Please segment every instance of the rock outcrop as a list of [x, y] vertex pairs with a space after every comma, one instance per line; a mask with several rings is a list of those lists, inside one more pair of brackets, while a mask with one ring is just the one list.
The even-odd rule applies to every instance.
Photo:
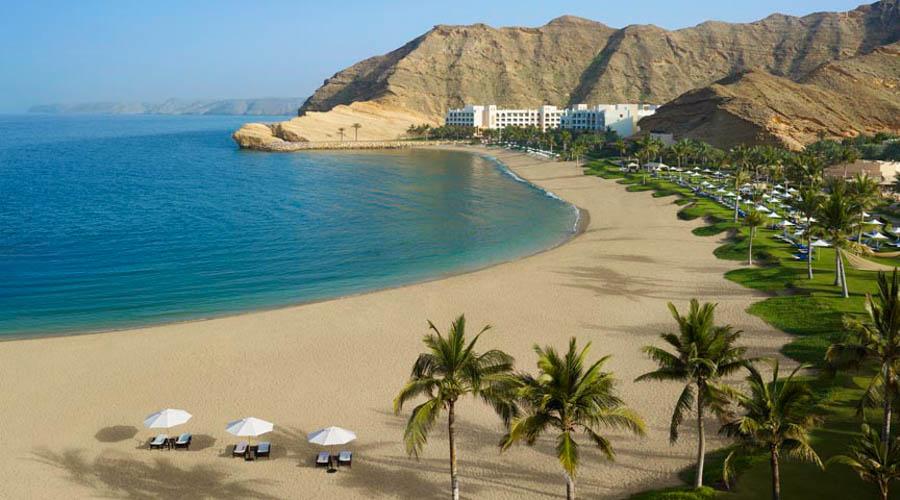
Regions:
[[[233, 134], [233, 138], [242, 148], [283, 151], [289, 148], [282, 143], [323, 142], [340, 142], [343, 128], [343, 139], [349, 141], [385, 141], [396, 140], [405, 134], [410, 125], [417, 125], [425, 123], [437, 124], [427, 116], [373, 102], [359, 102], [348, 105], [340, 105], [327, 112], [310, 112], [301, 117], [294, 118], [288, 121], [271, 124], [252, 123], [246, 124]], [[354, 128], [354, 124], [359, 124], [360, 128]]]
[[797, 82], [760, 71], [747, 72], [686, 93], [660, 108], [655, 115], [643, 119], [640, 124], [643, 129], [673, 133], [676, 137], [702, 140], [720, 147], [728, 147], [737, 143], [760, 144], [773, 144], [795, 149], [814, 141], [820, 136], [841, 137], [875, 133], [881, 131], [900, 133], [900, 43], [878, 48], [866, 55], [824, 64]]

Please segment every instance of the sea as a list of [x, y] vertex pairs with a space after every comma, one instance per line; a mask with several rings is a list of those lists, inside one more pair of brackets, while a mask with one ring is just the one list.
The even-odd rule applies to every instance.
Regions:
[[271, 153], [240, 150], [229, 135], [246, 121], [282, 121], [283, 117], [125, 115], [0, 115], [0, 339], [103, 331], [206, 318], [310, 302], [429, 280], [522, 257], [557, 245], [573, 235], [579, 214], [573, 206], [521, 179], [491, 157], [464, 152], [431, 150]]

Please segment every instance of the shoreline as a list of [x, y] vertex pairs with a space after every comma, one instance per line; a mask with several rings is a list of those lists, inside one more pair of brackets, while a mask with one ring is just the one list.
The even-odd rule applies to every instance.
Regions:
[[[14, 340], [0, 344], [0, 363], [17, 376], [0, 379], [6, 404], [0, 407], [0, 419], [17, 432], [0, 434], [7, 457], [0, 462], [0, 475], [12, 497], [64, 498], [177, 493], [193, 497], [254, 496], [288, 497], [300, 491], [311, 497], [346, 498], [434, 497], [445, 491], [447, 480], [447, 443], [444, 425], [436, 425], [419, 462], [406, 456], [401, 437], [409, 409], [395, 417], [390, 404], [418, 353], [430, 319], [443, 331], [455, 316], [465, 312], [473, 331], [488, 323], [496, 326], [482, 341], [482, 349], [499, 348], [517, 358], [516, 368], [534, 371], [533, 343], [562, 347], [572, 336], [594, 345], [590, 358], [612, 355], [606, 367], [615, 374], [619, 395], [648, 422], [648, 434], [644, 439], [609, 431], [618, 460], [610, 464], [584, 442], [578, 490], [585, 495], [617, 498], [648, 489], [678, 484], [676, 473], [694, 460], [695, 446], [689, 427], [676, 445], [668, 444], [668, 424], [680, 384], [630, 382], [654, 366], [640, 351], [641, 346], [657, 342], [659, 332], [673, 329], [666, 302], [683, 307], [691, 297], [718, 302], [717, 320], [742, 330], [751, 355], [774, 355], [789, 337], [745, 312], [748, 305], [765, 296], [724, 279], [723, 273], [737, 264], [717, 259], [712, 253], [722, 240], [690, 234], [703, 221], [681, 221], [672, 198], [653, 198], [651, 193], [630, 193], [614, 182], [587, 176], [572, 163], [548, 162], [519, 153], [481, 148], [459, 148], [496, 157], [520, 177], [587, 211], [582, 232], [565, 243], [528, 257], [437, 280], [309, 304], [207, 320], [98, 334]], [[460, 479], [463, 496], [482, 498], [554, 498], [565, 490], [551, 438], [540, 439], [534, 447], [515, 447], [501, 454], [495, 445], [503, 430], [490, 408], [470, 398], [458, 406]], [[251, 415], [274, 422], [272, 460], [252, 465], [226, 458], [235, 438], [224, 432], [225, 421]], [[195, 415], [189, 423], [168, 433], [193, 432], [196, 442], [189, 452], [151, 452], [142, 445], [154, 432], [140, 426], [144, 416], [163, 407], [183, 408]], [[347, 447], [357, 455], [353, 468], [328, 475], [311, 463], [318, 448], [306, 444], [305, 434], [330, 424], [354, 430], [359, 439]], [[723, 443], [716, 436], [708, 436], [710, 451]]]
[[[506, 259], [469, 269], [447, 272], [423, 279], [386, 287], [381, 287], [353, 293], [337, 295], [325, 298], [309, 300], [271, 306], [185, 319], [119, 327], [49, 333], [0, 335], [0, 345], [5, 342], [36, 340], [51, 338], [111, 334], [156, 327], [184, 324], [229, 318], [314, 304], [350, 297], [357, 297], [388, 290], [400, 289], [420, 284], [438, 281], [456, 276], [474, 273], [500, 265], [524, 259], [555, 249], [572, 241], [582, 234], [590, 223], [590, 215], [588, 211], [525, 179], [519, 177], [503, 162], [483, 152], [465, 151], [471, 154], [481, 156], [496, 164], [498, 168], [512, 174], [516, 182], [523, 182], [542, 193], [550, 195], [575, 209], [576, 219], [568, 236], [550, 246], [512, 258]], [[460, 147], [449, 147], [444, 144], [425, 144], [414, 147], [425, 149], [437, 149], [451, 151], [460, 151]]]

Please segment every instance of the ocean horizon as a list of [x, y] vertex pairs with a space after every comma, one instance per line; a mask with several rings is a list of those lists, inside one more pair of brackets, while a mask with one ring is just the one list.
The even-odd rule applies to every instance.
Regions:
[[578, 215], [575, 207], [521, 179], [495, 160], [466, 152], [425, 150], [342, 152], [268, 153], [239, 150], [229, 136], [247, 117], [233, 116], [97, 115], [4, 115], [0, 117], [0, 293], [0, 339], [124, 329], [270, 309], [405, 285], [474, 270], [527, 255], [558, 245], [573, 234]]

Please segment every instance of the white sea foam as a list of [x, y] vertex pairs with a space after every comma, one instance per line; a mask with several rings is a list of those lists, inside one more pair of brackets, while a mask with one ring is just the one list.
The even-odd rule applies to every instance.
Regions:
[[524, 179], [511, 170], [507, 165], [498, 159], [492, 156], [485, 156], [499, 166], [501, 171], [508, 175], [518, 182], [526, 184], [544, 193], [548, 197], [569, 204], [575, 212], [576, 216], [572, 231], [573, 233], [577, 231], [581, 216], [581, 213], [577, 206], [568, 202], [552, 192], [534, 184]]

